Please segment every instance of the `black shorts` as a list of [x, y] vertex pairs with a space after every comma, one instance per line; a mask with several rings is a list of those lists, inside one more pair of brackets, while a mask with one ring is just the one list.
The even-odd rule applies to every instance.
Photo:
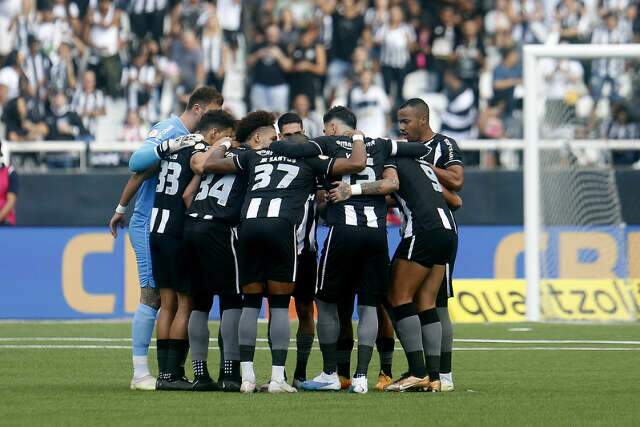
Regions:
[[457, 235], [453, 230], [436, 229], [423, 233], [419, 233], [411, 237], [404, 238], [399, 245], [394, 255], [394, 259], [402, 259], [415, 262], [425, 267], [430, 268], [434, 265], [445, 265], [452, 260], [457, 244]]
[[238, 251], [239, 259], [240, 285], [244, 286], [251, 283], [265, 283], [269, 281], [292, 283], [296, 282], [297, 264], [297, 245], [296, 226], [287, 220], [280, 218], [259, 218], [245, 220], [241, 225], [239, 233], [239, 244]]
[[222, 221], [211, 220], [211, 221], [186, 218], [184, 229], [184, 240], [186, 265], [191, 284], [191, 290], [194, 300], [200, 297], [209, 298], [213, 295], [236, 295], [240, 294], [238, 274], [237, 237], [234, 228]]
[[153, 278], [158, 288], [163, 289], [171, 289], [177, 292], [184, 293], [189, 292], [190, 286], [189, 281], [185, 273], [184, 240], [165, 234], [150, 233], [150, 244]]
[[322, 252], [319, 267], [317, 285], [317, 295], [319, 299], [329, 302], [336, 302], [347, 295], [351, 295], [355, 292], [358, 296], [359, 304], [370, 305], [375, 305], [386, 297], [389, 283], [389, 259], [386, 229], [337, 225], [331, 227]]
[[454, 297], [453, 282], [453, 275], [455, 262], [457, 253], [458, 243], [458, 239], [456, 239], [455, 242], [453, 254], [450, 261], [445, 265], [445, 275], [441, 286], [438, 293], [436, 301], [436, 307], [448, 307], [448, 299]]
[[298, 257], [297, 276], [293, 295], [296, 301], [310, 302], [314, 301], [316, 282], [318, 261], [317, 263], [317, 253], [304, 250]]

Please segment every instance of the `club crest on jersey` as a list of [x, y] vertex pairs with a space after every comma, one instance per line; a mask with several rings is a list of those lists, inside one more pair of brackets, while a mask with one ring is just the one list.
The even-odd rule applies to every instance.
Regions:
[[159, 135], [159, 131], [157, 129], [153, 129], [149, 131], [148, 136], [150, 138], [155, 138]]
[[203, 143], [196, 143], [194, 146], [194, 150], [204, 150], [206, 149], [206, 145]]

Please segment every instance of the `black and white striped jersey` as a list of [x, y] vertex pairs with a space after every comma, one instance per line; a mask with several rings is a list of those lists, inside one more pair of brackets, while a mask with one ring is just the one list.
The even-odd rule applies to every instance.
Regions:
[[464, 166], [463, 157], [457, 143], [454, 139], [440, 133], [436, 133], [431, 140], [424, 143], [428, 149], [428, 153], [422, 158], [438, 168], [445, 169], [453, 165], [457, 165]]
[[298, 225], [296, 232], [297, 238], [297, 246], [299, 255], [302, 251], [311, 252], [317, 252], [316, 230], [318, 221], [318, 211], [315, 188], [310, 195], [309, 195], [305, 204], [305, 211], [302, 220]]
[[238, 170], [247, 175], [248, 179], [247, 191], [241, 214], [241, 220], [257, 218], [283, 218], [295, 225], [301, 224], [305, 211], [304, 207], [309, 196], [316, 186], [316, 176], [325, 174], [330, 175], [335, 160], [322, 155], [311, 158], [299, 159], [278, 155], [270, 150], [266, 149], [257, 151], [246, 150], [233, 158]]
[[[387, 209], [384, 196], [372, 195], [357, 195], [343, 202], [327, 204], [326, 221], [328, 225], [344, 225], [385, 229]], [[366, 167], [359, 174], [345, 175], [339, 179], [351, 185], [369, 183], [382, 179], [383, 171], [388, 158], [387, 145], [386, 140], [380, 139], [365, 139], [365, 145], [367, 154]], [[331, 157], [344, 158], [351, 156], [352, 145], [351, 138], [336, 138], [332, 144], [326, 144], [326, 154]], [[326, 185], [329, 189], [337, 178], [328, 177]]]
[[435, 229], [445, 229], [457, 232], [456, 224], [452, 214], [442, 194], [442, 188], [437, 176], [427, 160], [423, 159], [397, 158], [391, 162], [396, 166], [400, 184], [399, 190], [394, 194], [403, 216], [403, 223], [401, 231], [403, 238], [410, 237], [416, 234], [428, 232]]
[[151, 214], [150, 229], [151, 233], [164, 234], [182, 238], [185, 213], [186, 208], [183, 199], [184, 192], [194, 175], [190, 165], [190, 160], [193, 154], [205, 150], [205, 144], [198, 144], [193, 148], [180, 151], [160, 161], [160, 170], [158, 176], [158, 183], [156, 187], [155, 198]]
[[[240, 215], [246, 192], [247, 186], [247, 176], [243, 174], [208, 174], [202, 176], [199, 187], [191, 205], [186, 212], [189, 217], [202, 220], [218, 220], [223, 221], [233, 226], [237, 225], [240, 221]], [[232, 148], [225, 153], [225, 157], [232, 158], [247, 150], [244, 146], [236, 148]]]

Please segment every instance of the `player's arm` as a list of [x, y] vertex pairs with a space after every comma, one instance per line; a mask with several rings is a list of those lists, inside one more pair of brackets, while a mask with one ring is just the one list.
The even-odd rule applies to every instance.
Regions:
[[118, 226], [123, 229], [126, 224], [126, 209], [129, 203], [133, 198], [144, 181], [158, 173], [158, 167], [152, 167], [142, 173], [134, 173], [129, 179], [123, 190], [117, 207], [109, 223], [109, 228], [113, 237], [117, 237], [117, 230]]
[[463, 166], [459, 164], [454, 164], [456, 165], [451, 165], [445, 169], [433, 166], [433, 169], [437, 176], [440, 183], [450, 191], [459, 191], [463, 188], [464, 180], [464, 170]]
[[328, 176], [355, 174], [363, 170], [366, 166], [366, 162], [367, 156], [363, 136], [357, 133], [353, 138], [352, 152], [350, 158], [338, 158], [334, 159], [332, 166], [329, 171]]
[[417, 158], [426, 155], [429, 151], [429, 147], [425, 144], [418, 142], [400, 142], [386, 138], [385, 142], [385, 146], [388, 157], [400, 157]]
[[210, 147], [208, 151], [197, 151], [192, 154], [190, 161], [190, 166], [195, 175], [203, 175], [205, 172], [204, 167], [208, 158], [212, 155], [215, 148], [221, 147], [224, 142], [228, 141], [231, 145], [232, 141], [229, 137], [225, 137], [218, 140]]
[[194, 175], [187, 187], [186, 187], [182, 197], [185, 205], [188, 209], [190, 207], [193, 201], [194, 196], [199, 185], [200, 185], [201, 177], [200, 175]]
[[461, 208], [463, 204], [462, 198], [457, 194], [447, 189], [446, 187], [442, 186], [443, 194], [444, 199], [448, 206], [453, 212]]
[[[304, 158], [313, 157], [324, 154], [320, 144], [313, 140], [307, 140], [307, 138], [303, 136], [293, 136], [288, 138], [288, 140], [282, 140], [273, 142], [269, 147], [274, 153], [292, 158]], [[303, 138], [306, 140], [297, 140], [297, 138]]]
[[336, 186], [330, 190], [329, 195], [330, 201], [333, 203], [339, 202], [347, 200], [352, 196], [361, 195], [387, 195], [399, 190], [399, 180], [396, 169], [392, 167], [386, 167], [383, 172], [383, 179], [372, 182], [360, 184], [350, 185], [342, 181], [334, 182]]
[[242, 172], [246, 166], [246, 156], [249, 151], [241, 153], [237, 156], [230, 158], [226, 158], [224, 155], [231, 145], [230, 141], [225, 141], [218, 147], [212, 150], [210, 155], [206, 160], [203, 169], [204, 173], [217, 173], [224, 174]]
[[197, 143], [203, 141], [203, 136], [199, 134], [188, 134], [172, 139], [165, 140], [156, 145], [157, 139], [152, 137], [147, 138], [144, 145], [133, 153], [129, 161], [129, 169], [133, 172], [142, 172], [153, 166], [168, 155], [193, 146]]

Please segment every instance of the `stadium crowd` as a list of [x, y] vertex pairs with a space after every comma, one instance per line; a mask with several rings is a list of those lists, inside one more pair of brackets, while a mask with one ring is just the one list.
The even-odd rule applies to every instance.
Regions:
[[[370, 136], [395, 135], [393, 111], [405, 99], [420, 95], [432, 108], [435, 127], [456, 140], [522, 138], [522, 45], [529, 43], [631, 43], [640, 40], [640, 23], [637, 0], [450, 0], [432, 1], [410, 0], [214, 0], [0, 0], [0, 103], [4, 139], [11, 141], [56, 140], [120, 140], [124, 143], [141, 140], [149, 126], [173, 112], [182, 111], [187, 96], [196, 87], [207, 83], [223, 91], [227, 108], [238, 118], [250, 110], [295, 111], [303, 118], [310, 137], [321, 133], [321, 114], [331, 105], [348, 105], [357, 115], [359, 127]], [[549, 120], [571, 120], [574, 136], [588, 138], [634, 139], [640, 137], [640, 83], [639, 62], [611, 59], [583, 60], [547, 60], [541, 65]], [[510, 160], [490, 154], [470, 157], [467, 163], [490, 167]], [[632, 165], [640, 158], [637, 152], [625, 152], [614, 157], [616, 164]], [[106, 155], [94, 158], [93, 163], [116, 164], [124, 159]]]

